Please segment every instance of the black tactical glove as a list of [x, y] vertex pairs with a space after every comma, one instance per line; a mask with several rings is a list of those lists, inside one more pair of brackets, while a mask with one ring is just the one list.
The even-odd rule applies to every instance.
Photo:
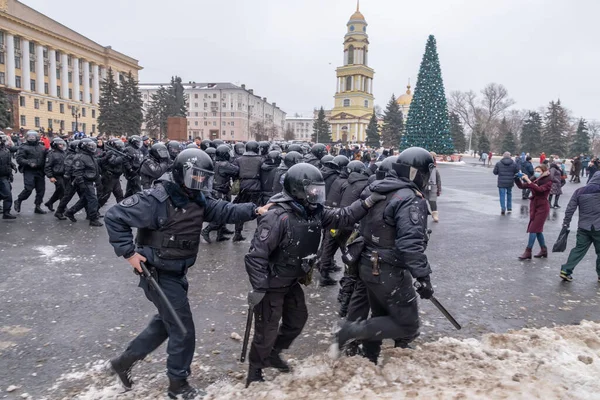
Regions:
[[255, 290], [252, 290], [254, 291], [248, 293], [248, 301], [249, 307], [253, 308], [254, 307], [260, 303], [264, 297], [266, 293], [264, 292], [259, 292]]
[[428, 276], [421, 278], [417, 278], [417, 282], [418, 282], [415, 286], [417, 287], [416, 292], [420, 295], [421, 299], [429, 299], [433, 296], [434, 292], [429, 276]]
[[375, 192], [374, 192], [366, 199], [365, 199], [364, 203], [367, 208], [371, 208], [372, 207], [378, 202], [386, 199], [386, 196]]

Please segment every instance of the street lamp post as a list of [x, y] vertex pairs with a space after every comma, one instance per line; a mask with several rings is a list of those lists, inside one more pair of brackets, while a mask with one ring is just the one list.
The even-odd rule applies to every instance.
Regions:
[[81, 117], [80, 110], [79, 106], [72, 106], [71, 108], [72, 112], [72, 116], [75, 120], [75, 128], [73, 134], [78, 131], [78, 119]]

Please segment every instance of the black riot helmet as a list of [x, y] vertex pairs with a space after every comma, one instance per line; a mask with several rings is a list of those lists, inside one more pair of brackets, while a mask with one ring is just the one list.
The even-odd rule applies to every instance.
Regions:
[[398, 177], [407, 179], [413, 182], [423, 191], [428, 183], [431, 172], [435, 166], [433, 158], [428, 151], [420, 147], [411, 147], [401, 152], [396, 161], [392, 166]]
[[171, 160], [174, 160], [181, 151], [181, 146], [180, 142], [174, 140], [167, 142], [167, 149]]
[[97, 149], [97, 144], [92, 139], [88, 138], [84, 138], [79, 142], [78, 147], [82, 152], [85, 152], [89, 154], [95, 154], [95, 153]]
[[2, 146], [6, 146], [8, 143], [8, 136], [7, 136], [2, 132], [0, 130], [0, 145]]
[[283, 186], [286, 193], [300, 203], [306, 206], [324, 204], [326, 195], [325, 190], [325, 184], [321, 172], [313, 165], [306, 163], [302, 163], [293, 166], [288, 170], [285, 176]]
[[136, 135], [132, 135], [134, 136], [129, 137], [128, 142], [131, 146], [137, 149], [140, 149], [142, 145], [143, 142], [140, 136]]
[[266, 161], [270, 164], [274, 165], [278, 165], [277, 166], [281, 164], [281, 152], [276, 150], [273, 150], [268, 153]]
[[224, 144], [225, 143], [224, 141], [219, 139], [216, 139], [211, 142], [211, 146], [215, 148], [216, 149], [218, 149], [219, 146]]
[[208, 154], [212, 161], [214, 162], [216, 157], [216, 149], [212, 147], [210, 147], [205, 150], [206, 154]]
[[213, 164], [209, 156], [204, 151], [197, 149], [185, 149], [177, 156], [173, 164], [172, 176], [174, 181], [179, 184], [190, 190], [197, 191], [205, 190], [211, 191], [214, 177]]
[[363, 162], [356, 160], [350, 162], [349, 163], [346, 167], [348, 174], [355, 172], [358, 173], [366, 173], [366, 168]]
[[327, 149], [325, 145], [319, 143], [312, 146], [311, 151], [312, 154], [320, 160], [323, 156], [327, 155]]
[[73, 152], [76, 152], [78, 148], [80, 141], [81, 140], [73, 140], [69, 142], [69, 150]]
[[152, 145], [149, 151], [150, 156], [151, 156], [155, 159], [161, 161], [167, 161], [169, 158], [169, 153], [167, 148], [164, 144], [158, 143]]
[[39, 136], [37, 131], [33, 130], [29, 130], [26, 134], [26, 142], [30, 144], [37, 144], [39, 141]]
[[281, 146], [279, 144], [275, 143], [270, 145], [269, 150], [270, 151], [276, 150], [281, 152], [282, 150]]
[[205, 151], [207, 148], [211, 147], [211, 141], [207, 139], [205, 139], [201, 141], [200, 148]]
[[223, 144], [216, 148], [216, 160], [219, 161], [229, 161], [231, 156], [230, 153], [230, 148], [226, 145]]
[[259, 153], [259, 144], [255, 141], [248, 141], [245, 146], [245, 151], [248, 152], [253, 152], [257, 154]]
[[198, 146], [193, 142], [191, 143], [189, 143], [186, 147], [186, 149], [198, 149]]
[[289, 144], [287, 151], [290, 152], [297, 152], [301, 154], [303, 154], [303, 151], [301, 146], [297, 144], [291, 144], [290, 146]]
[[329, 163], [332, 161], [333, 161], [334, 157], [331, 155], [326, 155], [322, 157], [321, 160], [320, 159], [322, 165], [327, 165], [330, 167], [337, 168], [337, 166], [333, 166], [328, 164]]
[[303, 143], [301, 146], [301, 151], [303, 155], [305, 155], [309, 153], [311, 149], [310, 145], [306, 143]]
[[260, 151], [260, 155], [265, 156], [267, 156], [269, 152], [270, 143], [266, 141], [260, 141], [259, 144]]
[[241, 156], [245, 151], [246, 144], [245, 146], [245, 144], [241, 142], [237, 142], [234, 146], [234, 151], [236, 155]]
[[123, 141], [117, 138], [116, 138], [109, 141], [109, 145], [113, 148], [117, 150], [122, 152], [124, 149], [125, 145]]
[[330, 164], [332, 164], [336, 165], [338, 170], [342, 170], [343, 169], [349, 164], [350, 160], [346, 156], [342, 155], [339, 155], [334, 157]]
[[63, 151], [66, 149], [66, 145], [65, 141], [60, 138], [54, 138], [51, 143], [51, 148], [55, 150], [62, 151]]
[[388, 174], [391, 174], [395, 176], [395, 172], [393, 169], [393, 165], [397, 160], [397, 156], [389, 156], [384, 159], [380, 164], [376, 172], [376, 180], [381, 180], [385, 178]]
[[294, 151], [290, 151], [285, 155], [284, 160], [284, 165], [290, 168], [295, 165], [302, 162], [303, 160], [303, 155], [298, 152]]

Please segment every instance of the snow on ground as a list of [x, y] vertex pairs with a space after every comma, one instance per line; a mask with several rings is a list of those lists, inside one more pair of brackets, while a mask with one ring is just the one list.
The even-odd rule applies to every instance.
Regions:
[[[384, 351], [377, 367], [361, 357], [332, 359], [326, 355], [316, 355], [295, 364], [293, 373], [280, 375], [262, 384], [254, 384], [248, 389], [244, 389], [243, 384], [226, 379], [209, 386], [207, 400], [251, 399], [342, 399], [348, 400], [393, 399], [576, 399], [597, 399], [600, 388], [600, 324], [584, 321], [580, 325], [515, 331], [503, 334], [485, 334], [481, 340], [445, 338], [419, 346], [416, 350], [388, 349]], [[70, 373], [61, 377], [50, 391], [48, 399], [100, 400], [117, 398], [125, 400], [163, 398], [167, 382], [164, 376], [154, 375], [141, 377], [133, 391], [124, 393], [112, 378], [106, 377], [100, 361], [87, 366], [83, 373]], [[195, 360], [193, 367], [196, 376], [208, 369]], [[84, 389], [66, 389], [73, 384]], [[267, 376], [274, 376], [273, 372], [267, 369]]]

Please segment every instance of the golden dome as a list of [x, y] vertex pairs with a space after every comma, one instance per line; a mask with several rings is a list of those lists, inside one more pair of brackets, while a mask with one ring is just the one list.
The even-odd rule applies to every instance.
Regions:
[[364, 16], [359, 10], [359, 0], [357, 0], [357, 7], [356, 11], [350, 18], [351, 22], [352, 20], [356, 20], [365, 21], [365, 17]]
[[410, 89], [411, 88], [410, 83], [407, 87], [406, 93], [398, 97], [397, 101], [398, 105], [403, 106], [410, 106], [411, 102], [412, 102], [413, 96]]

